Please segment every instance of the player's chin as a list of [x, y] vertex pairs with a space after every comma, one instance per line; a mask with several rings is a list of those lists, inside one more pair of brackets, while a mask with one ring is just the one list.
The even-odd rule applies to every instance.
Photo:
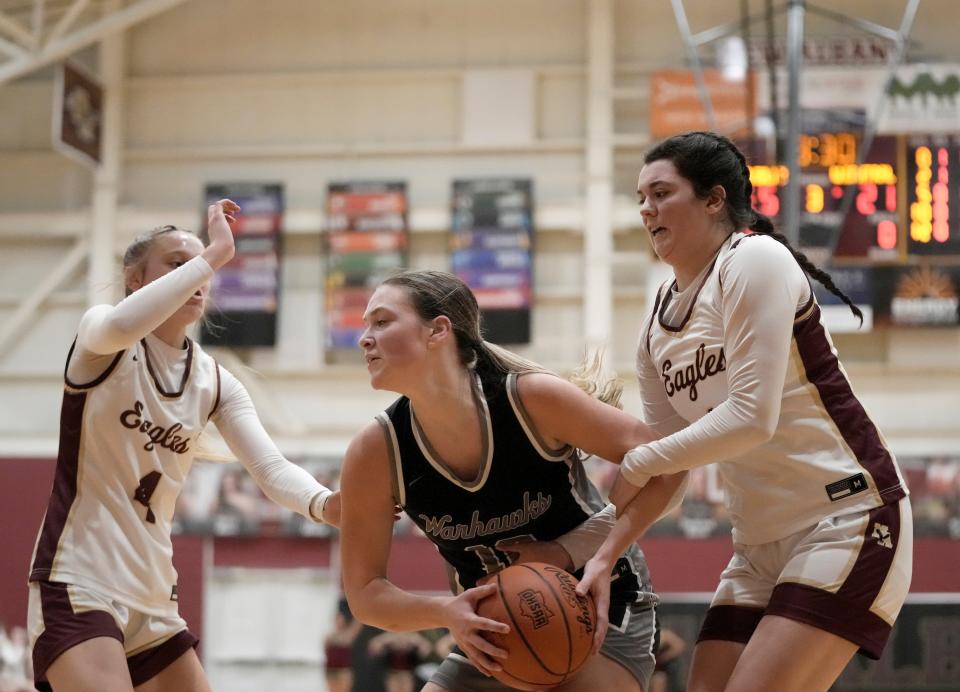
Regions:
[[383, 374], [379, 372], [370, 372], [370, 385], [372, 389], [376, 390], [389, 389], [385, 384]]
[[191, 300], [186, 303], [177, 311], [177, 315], [183, 319], [186, 324], [192, 324], [203, 318], [204, 312], [204, 302]]

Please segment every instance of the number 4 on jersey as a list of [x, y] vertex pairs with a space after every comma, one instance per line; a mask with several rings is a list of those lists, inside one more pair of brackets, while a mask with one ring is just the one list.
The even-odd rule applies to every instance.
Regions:
[[147, 508], [146, 521], [149, 523], [156, 523], [156, 519], [154, 513], [150, 507], [150, 500], [158, 485], [162, 474], [157, 471], [152, 471], [141, 478], [140, 483], [134, 492], [133, 499], [143, 505]]

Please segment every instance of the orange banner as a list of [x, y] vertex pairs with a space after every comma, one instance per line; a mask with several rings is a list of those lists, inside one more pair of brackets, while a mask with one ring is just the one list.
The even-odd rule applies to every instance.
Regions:
[[[699, 94], [693, 72], [686, 70], [664, 70], [651, 74], [650, 115], [650, 129], [652, 136], [659, 138], [691, 130], [704, 130], [710, 128]], [[744, 134], [756, 113], [756, 101], [755, 90], [751, 88], [753, 77], [752, 72], [746, 79], [739, 81], [727, 81], [717, 69], [704, 70], [704, 76], [716, 122], [716, 131], [733, 136]]]

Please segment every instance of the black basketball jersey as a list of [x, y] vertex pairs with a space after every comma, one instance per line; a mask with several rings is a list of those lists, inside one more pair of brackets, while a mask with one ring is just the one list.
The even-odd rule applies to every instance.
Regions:
[[[394, 499], [431, 540], [453, 571], [453, 591], [474, 587], [479, 579], [510, 564], [511, 559], [504, 549], [507, 542], [524, 539], [551, 541], [568, 532], [605, 506], [596, 488], [590, 483], [574, 448], [550, 449], [537, 435], [517, 393], [517, 375], [509, 374], [502, 386], [483, 392], [478, 378], [477, 398], [484, 438], [483, 458], [476, 479], [460, 479], [433, 450], [419, 426], [409, 400], [403, 396], [377, 417], [384, 428], [394, 470]], [[615, 566], [612, 602], [655, 601], [642, 554], [635, 546]]]

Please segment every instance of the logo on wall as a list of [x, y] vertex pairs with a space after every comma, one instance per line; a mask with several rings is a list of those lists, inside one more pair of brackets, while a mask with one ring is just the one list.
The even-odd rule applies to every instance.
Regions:
[[956, 131], [956, 125], [960, 116], [960, 64], [931, 64], [922, 66], [903, 66], [897, 70], [888, 87], [889, 105], [878, 126], [880, 132], [940, 132], [951, 133]]
[[84, 164], [95, 166], [99, 164], [101, 159], [101, 152], [103, 109], [103, 87], [95, 79], [75, 65], [64, 62], [57, 72], [55, 83], [53, 122], [53, 146], [66, 155]]
[[899, 277], [891, 304], [891, 312], [894, 323], [925, 325], [953, 325], [958, 323], [958, 296], [954, 279], [950, 274], [937, 267], [921, 266], [909, 270]]
[[892, 97], [911, 99], [918, 96], [926, 103], [928, 98], [932, 97], [940, 101], [949, 100], [952, 104], [956, 104], [957, 97], [960, 93], [960, 77], [956, 74], [950, 74], [939, 80], [929, 72], [923, 72], [916, 75], [912, 82], [901, 81], [900, 77], [894, 76], [888, 89], [888, 94]]

